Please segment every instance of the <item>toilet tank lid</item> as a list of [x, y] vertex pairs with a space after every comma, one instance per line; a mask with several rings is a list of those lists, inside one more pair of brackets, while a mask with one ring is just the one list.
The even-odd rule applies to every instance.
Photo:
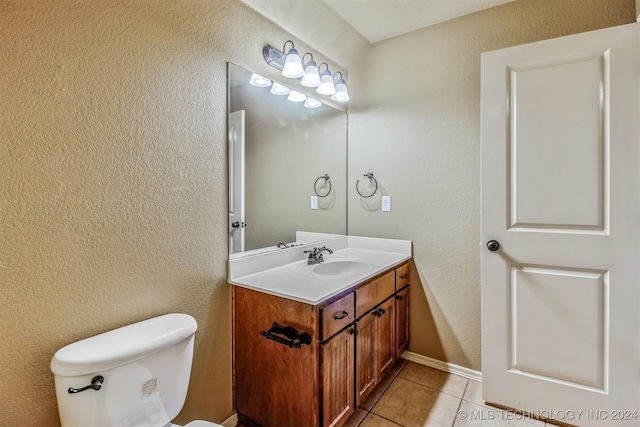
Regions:
[[188, 338], [194, 334], [197, 328], [197, 324], [194, 318], [190, 315], [178, 313], [171, 313], [132, 324], [75, 342], [60, 349], [53, 356], [50, 367], [53, 373], [60, 376], [75, 376], [91, 374], [113, 368], [139, 359], [174, 345]]

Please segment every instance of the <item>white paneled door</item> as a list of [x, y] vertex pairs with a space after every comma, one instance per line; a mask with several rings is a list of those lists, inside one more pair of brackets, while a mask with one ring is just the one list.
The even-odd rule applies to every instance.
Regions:
[[482, 57], [482, 340], [483, 399], [489, 402], [577, 425], [639, 426], [640, 420], [640, 24], [636, 23], [485, 53]]
[[229, 249], [231, 254], [245, 251], [245, 141], [245, 110], [239, 110], [229, 114], [229, 178]]

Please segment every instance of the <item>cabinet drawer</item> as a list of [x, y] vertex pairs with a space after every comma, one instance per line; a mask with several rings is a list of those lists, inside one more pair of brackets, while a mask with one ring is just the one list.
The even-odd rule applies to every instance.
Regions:
[[323, 342], [355, 320], [354, 305], [354, 294], [353, 292], [349, 294], [323, 308], [321, 312], [321, 339]]
[[401, 289], [410, 283], [410, 272], [409, 263], [406, 263], [396, 268], [396, 291]]
[[356, 289], [355, 293], [356, 297], [356, 318], [360, 317], [372, 308], [390, 296], [395, 292], [395, 271], [392, 270], [380, 277]]

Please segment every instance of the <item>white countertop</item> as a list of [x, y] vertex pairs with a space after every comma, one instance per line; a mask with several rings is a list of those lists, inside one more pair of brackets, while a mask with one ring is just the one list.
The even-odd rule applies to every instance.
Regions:
[[[231, 284], [314, 305], [319, 304], [344, 290], [364, 281], [389, 268], [411, 258], [411, 241], [343, 236], [338, 238], [268, 253], [247, 258], [233, 259], [229, 261], [229, 280]], [[356, 261], [362, 263], [352, 274], [330, 275], [318, 274], [312, 270], [320, 265], [333, 263], [339, 261]], [[325, 246], [333, 250], [333, 254], [324, 251], [324, 262], [320, 264], [307, 265], [307, 255], [303, 251], [315, 247]]]

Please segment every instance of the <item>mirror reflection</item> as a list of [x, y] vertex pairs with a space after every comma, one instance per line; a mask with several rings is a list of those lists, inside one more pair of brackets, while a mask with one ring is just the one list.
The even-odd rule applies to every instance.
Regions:
[[294, 91], [290, 88], [263, 78], [239, 66], [229, 63], [229, 254], [240, 254], [250, 251], [276, 249], [280, 243], [288, 245], [310, 242], [296, 242], [296, 231], [342, 234], [346, 234], [346, 181], [347, 117], [346, 113]]

